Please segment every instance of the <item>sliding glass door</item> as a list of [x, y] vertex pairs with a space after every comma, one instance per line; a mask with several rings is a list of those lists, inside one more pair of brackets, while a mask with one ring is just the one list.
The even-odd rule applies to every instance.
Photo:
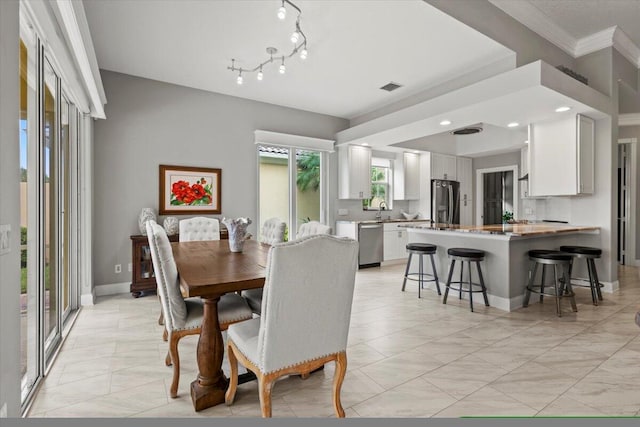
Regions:
[[78, 306], [75, 273], [70, 267], [73, 243], [72, 232], [73, 181], [73, 168], [77, 163], [72, 154], [77, 143], [77, 110], [63, 90], [60, 77], [37, 36], [25, 22], [21, 22], [20, 59], [20, 164], [21, 172], [20, 195], [21, 227], [21, 287], [20, 310], [22, 394], [23, 407], [27, 404], [37, 383], [44, 375], [62, 341], [65, 322]]
[[326, 187], [324, 183], [325, 175], [324, 171], [325, 156], [324, 152], [286, 147], [259, 145], [258, 150], [259, 221], [258, 230], [263, 222], [272, 217], [278, 217], [288, 224], [286, 237], [289, 241], [294, 239], [301, 224], [310, 221], [325, 221], [324, 212], [326, 199], [323, 195]]

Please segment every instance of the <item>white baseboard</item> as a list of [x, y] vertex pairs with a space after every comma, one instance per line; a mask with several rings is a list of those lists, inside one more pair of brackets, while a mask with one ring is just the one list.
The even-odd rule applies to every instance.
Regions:
[[81, 302], [81, 306], [87, 306], [94, 305], [95, 301], [95, 290], [91, 289], [90, 293], [82, 294], [80, 304]]
[[122, 282], [120, 283], [106, 284], [95, 286], [95, 292], [96, 296], [115, 295], [115, 294], [128, 293], [130, 292], [130, 282]]

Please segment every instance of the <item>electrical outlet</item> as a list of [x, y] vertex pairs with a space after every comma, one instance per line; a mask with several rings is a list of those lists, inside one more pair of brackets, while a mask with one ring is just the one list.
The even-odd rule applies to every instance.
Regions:
[[10, 224], [0, 225], [0, 255], [6, 254], [10, 252], [10, 234], [11, 228]]
[[121, 273], [122, 269], [121, 264], [116, 264], [115, 267], [115, 273]]
[[132, 263], [128, 263], [128, 272], [132, 272]]

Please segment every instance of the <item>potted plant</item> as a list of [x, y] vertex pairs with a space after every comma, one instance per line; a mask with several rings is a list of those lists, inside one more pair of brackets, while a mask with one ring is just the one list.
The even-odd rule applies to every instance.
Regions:
[[502, 220], [503, 224], [506, 224], [513, 221], [513, 212], [505, 211], [502, 215]]

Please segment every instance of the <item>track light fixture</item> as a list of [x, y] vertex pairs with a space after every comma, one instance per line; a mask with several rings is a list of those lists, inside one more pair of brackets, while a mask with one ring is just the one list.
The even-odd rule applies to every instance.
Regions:
[[[295, 25], [295, 29], [291, 35], [290, 40], [294, 47], [290, 54], [281, 56], [280, 58], [276, 57], [275, 60], [281, 59], [281, 63], [278, 69], [280, 74], [284, 74], [286, 71], [285, 60], [297, 54], [302, 60], [306, 59], [308, 55], [307, 44], [307, 39], [300, 26], [300, 21], [302, 10], [290, 0], [282, 0], [281, 6], [277, 12], [277, 17], [281, 20], [285, 20], [287, 13], [287, 8], [284, 6], [289, 6], [297, 11], [297, 15]], [[253, 68], [244, 68], [235, 66], [235, 59], [232, 59], [232, 65], [226, 68], [234, 72], [239, 72], [236, 81], [238, 85], [243, 85], [243, 74], [257, 72], [257, 80], [262, 81], [264, 76], [263, 71], [263, 66], [274, 62], [274, 56], [279, 51], [274, 47], [267, 47], [266, 51], [270, 58], [260, 63]]]

